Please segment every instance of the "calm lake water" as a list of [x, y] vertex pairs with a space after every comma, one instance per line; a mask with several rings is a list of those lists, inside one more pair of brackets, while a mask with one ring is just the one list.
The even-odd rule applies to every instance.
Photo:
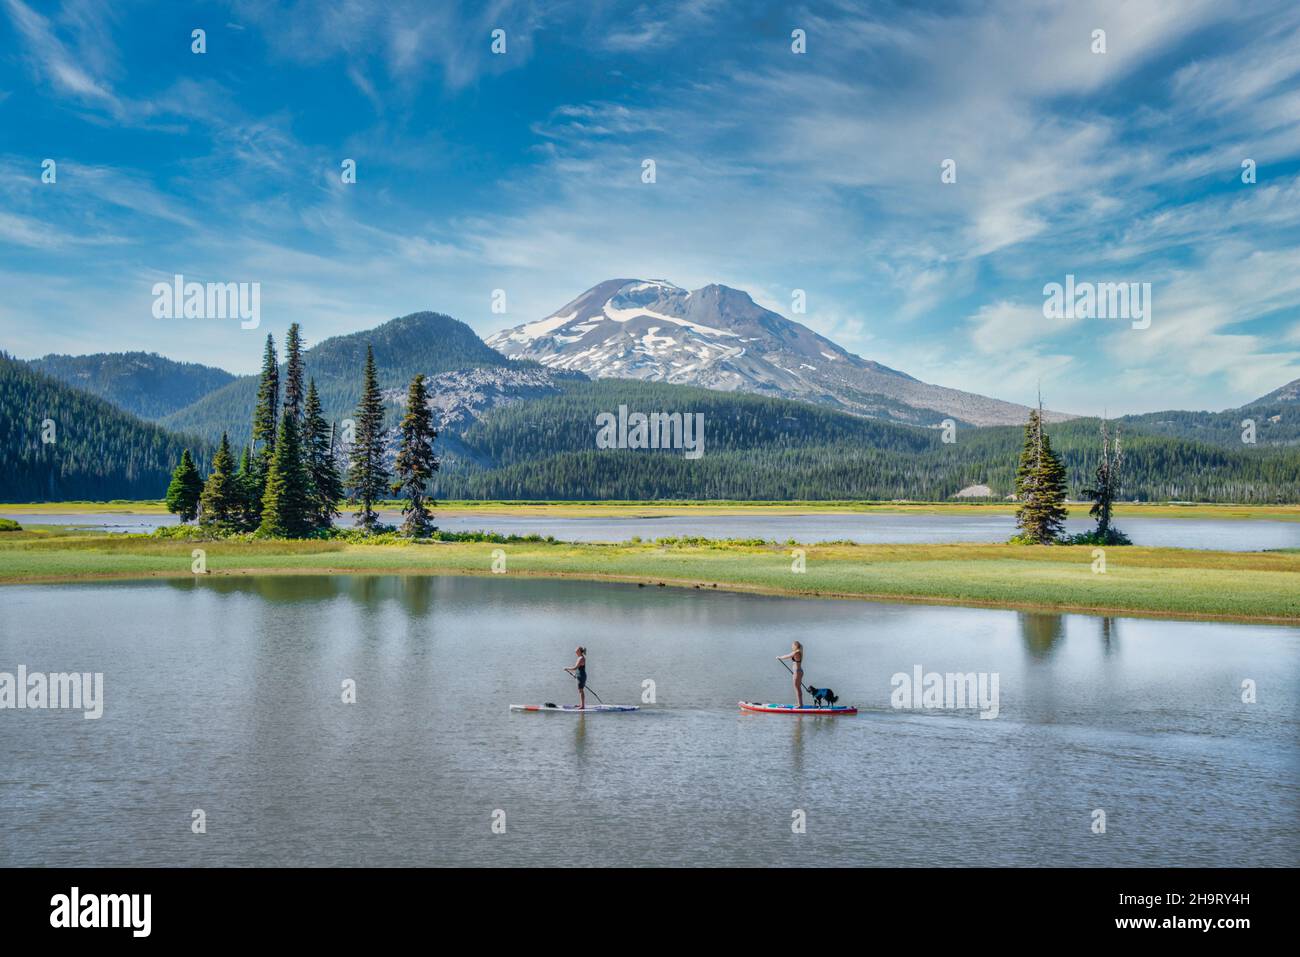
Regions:
[[[0, 587], [0, 671], [103, 671], [105, 710], [98, 721], [70, 711], [0, 710], [0, 865], [976, 865], [1300, 865], [1300, 629], [797, 599], [501, 577], [296, 576]], [[974, 710], [901, 711], [890, 708], [891, 675], [924, 671], [997, 673], [1000, 712], [989, 721]], [[790, 700], [789, 676], [774, 659], [796, 636], [806, 642], [808, 678], [864, 709], [856, 718], [742, 714], [737, 699]], [[640, 703], [643, 681], [654, 681], [657, 701], [634, 715], [511, 714], [508, 704], [576, 700], [572, 680], [562, 672], [579, 640], [589, 647], [591, 687], [608, 703]], [[191, 811], [206, 811], [207, 834], [191, 834]], [[340, 702], [343, 680], [356, 680], [357, 704]], [[1254, 680], [1259, 703], [1242, 704], [1240, 686]], [[506, 834], [491, 833], [492, 814], [506, 814]], [[1106, 834], [1090, 830], [1097, 809], [1106, 813]], [[790, 830], [795, 811], [806, 814], [806, 833]]]
[[[837, 540], [874, 543], [1004, 542], [1016, 531], [1012, 514], [950, 515], [899, 513], [818, 513], [801, 514], [583, 518], [547, 516], [524, 516], [467, 513], [435, 516], [438, 526], [449, 531], [489, 530], [505, 534], [553, 536], [565, 541], [625, 541], [635, 536], [649, 540], [660, 537], [759, 538], [784, 542], [791, 539], [803, 543]], [[1240, 551], [1300, 548], [1300, 522], [1171, 518], [1125, 518], [1118, 524], [1138, 545]], [[0, 513], [23, 523], [69, 525], [119, 532], [148, 532], [161, 525], [176, 525], [176, 516], [54, 513]], [[1071, 534], [1093, 528], [1091, 519], [1073, 519], [1066, 523]], [[384, 512], [384, 521], [399, 525], [401, 514]], [[349, 515], [340, 524], [352, 524]]]

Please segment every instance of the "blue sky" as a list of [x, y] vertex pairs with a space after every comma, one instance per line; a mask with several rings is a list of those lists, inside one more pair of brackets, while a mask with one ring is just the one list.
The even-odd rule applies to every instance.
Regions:
[[[481, 334], [546, 316], [596, 282], [618, 276], [666, 279], [691, 289], [715, 281], [747, 290], [761, 303], [789, 316], [792, 289], [807, 291], [805, 323], [859, 354], [940, 384], [1028, 403], [1040, 381], [1049, 407], [1081, 413], [1232, 407], [1300, 376], [1300, 5], [1290, 2], [821, 4], [689, 3], [175, 2], [0, 0], [0, 347], [21, 356], [141, 349], [248, 373], [258, 366], [261, 338], [301, 321], [309, 343], [425, 308], [457, 316]], [[262, 328], [212, 320], [154, 319], [151, 287], [178, 272], [193, 280], [261, 283]], [[1152, 283], [1152, 326], [1139, 331], [1118, 320], [1045, 320], [1042, 287], [1065, 278]], [[357, 160], [357, 183], [339, 181], [344, 158]], [[207, 53], [191, 53], [192, 29], [206, 29]], [[492, 290], [506, 290], [507, 315], [491, 313]], [[56, 184], [40, 182], [44, 158], [58, 162]], [[940, 182], [940, 163], [956, 160], [957, 183]], [[506, 54], [491, 53], [491, 31], [506, 30]], [[1256, 160], [1257, 183], [1241, 183], [1242, 160]], [[791, 52], [793, 29], [807, 31], [807, 53]], [[657, 182], [640, 181], [645, 158], [656, 160]], [[1091, 52], [1093, 30], [1106, 30], [1106, 53]]]

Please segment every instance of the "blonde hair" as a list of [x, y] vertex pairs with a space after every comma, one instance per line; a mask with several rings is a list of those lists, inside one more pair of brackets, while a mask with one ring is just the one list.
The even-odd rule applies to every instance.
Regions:
[[792, 642], [793, 649], [802, 652], [803, 648], [802, 643], [796, 640]]

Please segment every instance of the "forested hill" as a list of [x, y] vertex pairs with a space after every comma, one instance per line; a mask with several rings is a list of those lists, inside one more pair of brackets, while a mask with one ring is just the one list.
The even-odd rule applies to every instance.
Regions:
[[0, 501], [155, 499], [161, 497], [184, 447], [190, 447], [199, 467], [206, 470], [210, 449], [198, 440], [188, 440], [128, 414], [108, 402], [67, 385], [31, 368], [28, 364], [0, 353]]
[[[796, 401], [636, 380], [556, 380], [535, 394], [484, 407], [445, 430], [436, 445], [446, 458], [434, 488], [441, 498], [494, 499], [947, 499], [966, 486], [988, 484], [999, 499], [1011, 492], [1023, 435], [1021, 427], [957, 428], [954, 443], [944, 443], [941, 431], [867, 419]], [[180, 437], [33, 370], [26, 362], [0, 358], [0, 500], [160, 498], [183, 446], [189, 446], [205, 471], [212, 444]], [[1251, 502], [1300, 501], [1300, 447], [1199, 442], [1155, 433], [1140, 425], [1120, 422], [1124, 445], [1123, 498]], [[374, 342], [382, 385], [400, 395], [411, 374], [478, 365], [497, 370], [509, 365], [456, 320], [422, 313], [365, 333], [326, 341], [305, 354], [307, 371], [323, 389], [333, 419], [353, 414], [366, 342]], [[684, 450], [598, 449], [596, 415], [617, 412], [621, 404], [633, 412], [702, 413], [705, 422], [703, 456], [687, 459]], [[232, 382], [185, 411], [210, 437], [228, 429], [237, 445], [247, 439], [256, 379]], [[1071, 497], [1082, 497], [1098, 461], [1098, 421], [1082, 419], [1051, 425], [1048, 431], [1068, 470]], [[41, 443], [41, 422], [48, 418], [55, 422], [56, 443]], [[389, 401], [390, 420], [400, 411]]]
[[76, 356], [52, 354], [28, 362], [33, 368], [65, 383], [107, 400], [124, 410], [145, 419], [156, 419], [178, 410], [233, 381], [237, 377], [224, 370], [195, 363], [178, 362], [153, 353], [129, 352]]
[[[315, 379], [326, 418], [332, 421], [352, 415], [360, 395], [366, 346], [373, 346], [381, 389], [405, 389], [415, 374], [433, 375], [452, 370], [513, 365], [499, 353], [486, 345], [465, 323], [440, 313], [422, 312], [391, 320], [371, 330], [327, 339], [303, 352], [307, 377]], [[203, 436], [215, 443], [226, 430], [235, 449], [250, 441], [252, 417], [257, 395], [258, 375], [243, 376], [192, 404], [158, 421], [170, 430]], [[260, 357], [264, 339], [249, 338], [249, 349]], [[276, 341], [283, 376], [284, 342]]]
[[[1011, 493], [1023, 434], [1019, 427], [958, 428], [954, 444], [944, 444], [939, 431], [882, 423], [791, 401], [661, 384], [608, 379], [566, 385], [561, 394], [495, 409], [459, 437], [485, 467], [459, 459], [437, 476], [440, 497], [482, 499], [653, 499], [657, 498], [740, 499], [946, 499], [968, 485], [989, 484], [999, 497]], [[1271, 448], [1232, 449], [1141, 432], [1125, 428], [1124, 498], [1229, 501], [1300, 501], [1300, 450]], [[621, 403], [636, 412], [702, 412], [705, 417], [704, 456], [688, 460], [681, 450], [597, 450], [595, 415], [616, 410]], [[1051, 425], [1049, 432], [1068, 469], [1072, 498], [1092, 481], [1099, 448], [1097, 419], [1084, 419]]]
[[1218, 412], [1174, 410], [1127, 416], [1123, 420], [1150, 432], [1237, 448], [1249, 445], [1249, 439], [1253, 437], [1255, 445], [1300, 447], [1300, 378], [1264, 396], [1238, 408]]

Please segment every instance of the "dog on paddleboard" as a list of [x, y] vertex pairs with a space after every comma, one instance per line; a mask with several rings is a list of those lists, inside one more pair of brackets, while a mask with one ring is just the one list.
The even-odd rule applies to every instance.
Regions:
[[809, 686], [806, 690], [814, 699], [815, 707], [821, 708], [828, 705], [832, 706], [839, 700], [831, 688], [822, 688], [820, 689]]

